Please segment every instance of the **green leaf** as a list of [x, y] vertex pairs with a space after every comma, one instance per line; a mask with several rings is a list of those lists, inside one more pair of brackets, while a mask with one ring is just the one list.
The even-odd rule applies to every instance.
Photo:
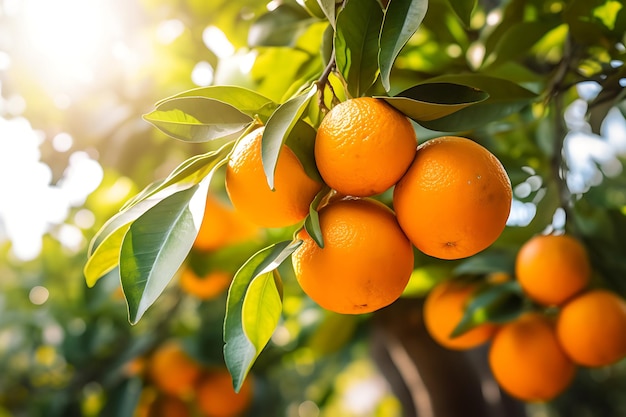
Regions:
[[259, 117], [264, 123], [273, 112], [277, 108], [278, 104], [266, 97], [254, 91], [242, 87], [231, 85], [202, 87], [185, 91], [158, 102], [157, 107], [161, 104], [167, 101], [175, 98], [192, 97], [201, 97], [216, 100], [229, 105], [233, 107], [252, 118]]
[[119, 265], [120, 248], [125, 235], [130, 228], [131, 223], [127, 223], [109, 235], [88, 259], [84, 267], [84, 273], [87, 285], [92, 288], [99, 279]]
[[410, 88], [392, 97], [379, 97], [415, 121], [428, 121], [437, 119], [448, 115], [474, 104], [485, 100], [490, 96], [486, 93], [476, 88], [452, 83], [425, 83]]
[[487, 274], [497, 272], [506, 272], [512, 274], [514, 273], [515, 260], [517, 253], [517, 248], [510, 248], [490, 248], [482, 252], [464, 260], [454, 268], [453, 275], [474, 274]]
[[265, 47], [269, 46], [278, 47], [280, 46], [291, 47], [295, 46], [298, 38], [315, 20], [304, 9], [293, 4], [283, 3], [269, 12], [262, 15], [251, 26], [248, 33], [248, 45], [251, 47]]
[[231, 105], [215, 99], [204, 97], [179, 97], [165, 100], [159, 103], [155, 110], [143, 116], [144, 119], [166, 134], [176, 139], [192, 142], [203, 142], [221, 139], [226, 140], [231, 140], [238, 136], [254, 119]]
[[133, 377], [121, 382], [107, 393], [107, 400], [104, 406], [98, 415], [98, 416], [103, 417], [113, 416], [120, 417], [133, 417], [137, 408], [142, 391], [144, 387], [144, 381], [139, 377]]
[[391, 0], [384, 15], [384, 19], [380, 35], [380, 41], [379, 45], [380, 51], [378, 59], [382, 84], [386, 91], [390, 91], [390, 76], [393, 65], [397, 57], [404, 46], [417, 30], [425, 17], [428, 6], [428, 0], [417, 0], [395, 1]]
[[280, 152], [283, 144], [308, 105], [309, 100], [314, 96], [318, 88], [314, 84], [302, 94], [295, 97], [282, 104], [278, 108], [270, 117], [264, 129], [262, 140], [262, 158], [263, 166], [269, 187], [274, 191], [274, 176]]
[[496, 323], [502, 323], [510, 321], [519, 316], [524, 311], [524, 302], [521, 288], [517, 281], [511, 281], [501, 284], [488, 286], [477, 291], [466, 306], [464, 316], [451, 334], [451, 337], [457, 337], [477, 326], [487, 322]]
[[231, 284], [228, 294], [226, 314], [224, 322], [224, 356], [226, 364], [233, 379], [233, 385], [236, 391], [240, 389], [249, 371], [260, 353], [260, 349], [251, 341], [246, 331], [246, 323], [248, 319], [244, 317], [244, 305], [246, 301], [246, 294], [250, 291], [251, 283], [258, 277], [272, 272], [289, 256], [295, 251], [303, 241], [286, 241], [275, 244], [261, 250], [252, 256], [237, 272]]
[[304, 227], [307, 232], [320, 248], [324, 248], [324, 242], [320, 224], [319, 219], [319, 214], [316, 207], [319, 207], [321, 201], [325, 198], [329, 191], [329, 187], [326, 186], [319, 192], [313, 201], [310, 205], [309, 210], [309, 214], [305, 220]]
[[498, 120], [519, 111], [533, 101], [538, 95], [512, 82], [505, 79], [476, 74], [452, 74], [441, 76], [428, 80], [429, 83], [436, 82], [443, 82], [459, 84], [479, 89], [489, 94], [489, 98], [483, 101], [462, 109], [450, 115], [429, 121], [419, 121], [418, 123], [427, 128], [432, 130], [446, 132], [455, 132], [472, 129], [483, 126], [490, 122]]
[[333, 28], [336, 28], [336, 4], [335, 0], [317, 0], [317, 2]]
[[245, 296], [242, 308], [242, 313], [243, 329], [248, 339], [254, 346], [256, 352], [260, 353], [268, 342], [279, 322], [282, 310], [282, 302], [280, 293], [276, 283], [274, 271], [271, 271], [258, 276], [251, 281]]
[[294, 153], [302, 165], [304, 170], [309, 177], [323, 184], [323, 180], [317, 168], [314, 155], [314, 149], [316, 134], [316, 130], [306, 122], [302, 120], [298, 120], [286, 139], [285, 143]]
[[383, 12], [377, 0], [349, 0], [338, 14], [334, 42], [336, 65], [346, 82], [348, 91], [353, 97], [361, 97], [374, 83], [378, 75], [378, 40], [383, 19]]
[[467, 28], [469, 28], [472, 14], [475, 7], [477, 3], [477, 0], [448, 0], [448, 3], [454, 12], [459, 18]]
[[486, 67], [492, 67], [514, 59], [526, 53], [541, 39], [551, 30], [557, 27], [561, 23], [561, 19], [554, 19], [543, 21], [521, 22], [509, 27], [496, 44], [492, 53], [486, 57], [483, 66]]
[[133, 222], [123, 240], [120, 255], [120, 273], [122, 285], [128, 305], [129, 321], [133, 324], [137, 323], [146, 311], [160, 295], [182, 264], [191, 249], [201, 223], [208, 190], [208, 181], [183, 191], [178, 192], [164, 199]]
[[107, 221], [91, 240], [87, 255], [92, 256], [99, 246], [108, 239], [110, 235], [120, 228], [129, 224], [164, 199], [179, 191], [189, 188], [199, 183], [206, 178], [208, 182], [214, 171], [227, 161], [227, 157], [234, 144], [230, 143], [216, 151], [192, 157], [180, 164], [165, 180], [156, 182], [150, 185], [132, 199], [125, 204], [121, 211]]

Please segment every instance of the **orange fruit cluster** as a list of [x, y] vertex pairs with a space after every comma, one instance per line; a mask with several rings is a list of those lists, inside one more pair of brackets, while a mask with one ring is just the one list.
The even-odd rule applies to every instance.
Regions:
[[[323, 248], [303, 229], [296, 235], [303, 243], [292, 256], [297, 279], [305, 293], [324, 308], [337, 312], [352, 314], [372, 312], [394, 302], [405, 288], [413, 268], [413, 246], [428, 255], [444, 259], [456, 259], [470, 256], [484, 250], [496, 240], [504, 229], [512, 199], [511, 183], [500, 161], [484, 147], [469, 139], [458, 137], [443, 137], [430, 140], [418, 146], [415, 130], [409, 118], [383, 100], [370, 97], [348, 99], [333, 107], [324, 117], [317, 130], [314, 150], [316, 166], [332, 197], [318, 206]], [[309, 213], [311, 204], [323, 185], [308, 177], [296, 155], [284, 144], [275, 171], [275, 190], [270, 189], [263, 169], [261, 151], [264, 128], [259, 128], [238, 141], [229, 160], [226, 173], [226, 189], [235, 209], [251, 221], [263, 227], [285, 227], [303, 221]], [[393, 188], [394, 212], [371, 198]]]
[[135, 417], [185, 417], [195, 415], [206, 417], [239, 417], [250, 407], [253, 400], [253, 383], [251, 378], [246, 378], [238, 394], [234, 391], [230, 374], [225, 368], [207, 368], [188, 355], [178, 341], [170, 340], [159, 346], [149, 358], [145, 360], [146, 376], [149, 383], [146, 387], [135, 412]]
[[[489, 343], [489, 364], [495, 380], [510, 395], [527, 402], [548, 401], [561, 394], [571, 383], [579, 366], [592, 367], [608, 366], [626, 357], [626, 300], [612, 291], [589, 287], [592, 268], [587, 251], [582, 243], [570, 235], [534, 236], [520, 248], [516, 260], [516, 277], [527, 299], [535, 303], [533, 309], [523, 312], [516, 319], [497, 325], [488, 321], [459, 334], [453, 334], [464, 317], [468, 306], [478, 288], [476, 281], [468, 283], [455, 280], [446, 280], [436, 285], [426, 297], [423, 313], [426, 329], [432, 338], [443, 347], [456, 350], [465, 350]], [[508, 279], [506, 274], [492, 274], [486, 280], [493, 285]]]
[[[517, 255], [515, 268], [517, 280], [527, 297], [541, 307], [549, 307], [546, 313], [535, 311], [504, 325], [494, 336], [490, 349], [489, 362], [495, 378], [502, 387], [513, 396], [526, 401], [546, 401], [555, 397], [568, 387], [574, 377], [576, 366], [597, 367], [610, 365], [626, 357], [626, 300], [613, 292], [603, 289], [588, 288], [592, 269], [587, 251], [582, 243], [570, 235], [540, 235], [530, 239], [521, 247]], [[553, 310], [555, 317], [548, 313]]]

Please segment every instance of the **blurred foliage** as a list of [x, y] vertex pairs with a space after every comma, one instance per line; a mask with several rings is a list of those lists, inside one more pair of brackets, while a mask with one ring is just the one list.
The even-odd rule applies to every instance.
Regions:
[[[88, 289], [83, 274], [90, 240], [124, 203], [148, 184], [162, 179], [187, 158], [213, 150], [212, 144], [175, 141], [147, 123], [159, 100], [199, 87], [190, 77], [198, 62], [206, 62], [214, 70], [212, 84], [248, 88], [267, 98], [272, 110], [295, 95], [323, 71], [331, 56], [326, 2], [267, 1], [253, 0], [146, 0], [127, 2], [110, 2], [117, 9], [122, 32], [135, 34], [127, 47], [143, 58], [135, 65], [122, 65], [106, 54], [112, 64], [96, 68], [95, 81], [64, 97], [70, 101], [60, 107], [58, 85], [46, 83], [19, 38], [19, 19], [9, 12], [11, 1], [0, 2], [0, 51], [11, 57], [11, 65], [0, 68], [3, 104], [0, 115], [6, 119], [23, 116], [46, 137], [39, 148], [55, 182], [61, 178], [71, 153], [55, 151], [51, 138], [63, 131], [74, 137], [73, 151], [83, 150], [97, 159], [105, 171], [102, 182], [80, 207], [71, 208], [64, 223], [49, 226], [40, 256], [27, 262], [14, 258], [9, 241], [0, 243], [0, 416], [133, 416], [142, 398], [159, 391], [149, 376], [150, 356], [165, 340], [178, 339], [202, 369], [224, 366], [223, 327], [227, 296], [202, 301], [182, 291], [175, 276], [137, 325], [129, 325], [128, 309], [115, 268]], [[442, 131], [463, 134], [485, 145], [503, 162], [514, 186], [516, 199], [510, 225], [493, 247], [467, 260], [444, 262], [416, 253], [416, 267], [405, 298], [420, 298], [436, 283], [453, 275], [482, 280], [494, 273], [512, 274], [514, 254], [523, 242], [540, 231], [564, 229], [582, 238], [591, 254], [595, 285], [606, 286], [626, 296], [626, 173], [622, 170], [626, 154], [626, 107], [624, 103], [626, 9], [620, 0], [562, 0], [456, 1], [432, 0], [417, 32], [408, 38], [388, 75], [389, 91], [364, 57], [358, 69], [371, 76], [350, 93], [406, 98], [433, 104], [432, 99], [450, 94], [472, 106], [430, 122], [415, 123], [420, 141], [440, 135]], [[287, 261], [275, 271], [282, 283], [282, 313], [270, 340], [257, 359], [249, 374], [255, 385], [249, 416], [401, 416], [401, 405], [371, 358], [372, 316], [352, 317], [324, 312], [301, 293]], [[608, 368], [580, 370], [573, 386], [553, 403], [526, 405], [528, 416], [623, 416], [626, 412], [624, 361]], [[192, 251], [186, 262], [201, 271], [219, 265], [232, 273], [259, 249], [290, 239], [292, 230], [266, 230], [258, 237], [207, 253]], [[520, 310], [518, 291], [509, 281], [483, 294], [483, 300], [497, 300], [503, 307], [479, 316], [499, 320]], [[417, 84], [456, 83], [485, 91], [489, 98], [470, 96], [468, 90], [410, 91]], [[63, 224], [80, 225], [80, 245], [69, 247], [58, 237]], [[182, 22], [183, 30], [169, 42], [159, 41], [157, 30], [172, 21]], [[311, 101], [294, 106], [315, 126], [322, 116]], [[206, 28], [220, 28], [234, 49], [225, 55], [211, 42], [219, 36]], [[209, 191], [225, 201], [222, 170], [217, 169]], [[93, 213], [93, 224], [82, 226], [75, 220], [82, 209]], [[340, 80], [330, 77], [340, 99], [344, 99]], [[26, 105], [13, 111], [10, 103], [21, 98]], [[359, 78], [344, 62], [343, 75]], [[402, 0], [391, 0], [392, 7], [401, 7]], [[191, 400], [190, 411], [199, 415]], [[571, 133], [583, 133], [579, 141]]]

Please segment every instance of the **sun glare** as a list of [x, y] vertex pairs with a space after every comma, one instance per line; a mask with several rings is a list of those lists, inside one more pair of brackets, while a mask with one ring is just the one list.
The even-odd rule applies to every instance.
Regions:
[[114, 2], [103, 0], [22, 0], [22, 7], [19, 12], [22, 37], [29, 58], [48, 83], [73, 84], [87, 84], [93, 81], [95, 69], [111, 52], [112, 44], [120, 35], [121, 28], [112, 6]]

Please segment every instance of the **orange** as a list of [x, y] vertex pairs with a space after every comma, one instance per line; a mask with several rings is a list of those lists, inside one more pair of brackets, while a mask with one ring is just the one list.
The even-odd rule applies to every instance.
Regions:
[[425, 254], [442, 259], [457, 259], [471, 256], [487, 248], [500, 236], [508, 219], [512, 200], [511, 184], [506, 172], [499, 160], [484, 147], [473, 141], [462, 137], [447, 136], [429, 140], [419, 146], [412, 165], [395, 187], [393, 201], [399, 223], [414, 245]]
[[586, 292], [574, 298], [562, 307], [557, 320], [557, 333], [559, 340], [565, 351], [576, 363], [591, 367], [607, 366], [626, 357], [626, 301], [616, 294], [607, 290], [598, 289]]
[[204, 276], [199, 276], [189, 267], [185, 267], [180, 275], [179, 282], [182, 290], [186, 293], [194, 296], [202, 300], [206, 300], [214, 298], [223, 293], [229, 286], [232, 280], [232, 274], [219, 270], [213, 271]]
[[229, 240], [231, 211], [214, 196], [209, 194], [206, 201], [203, 219], [196, 238], [194, 242], [194, 248], [205, 251], [215, 250], [227, 244]]
[[315, 157], [318, 169], [325, 182], [332, 188], [345, 195], [365, 197], [381, 193], [389, 188], [399, 180], [411, 163], [415, 154], [417, 143], [415, 132], [408, 118], [382, 100], [369, 97], [362, 97], [345, 101], [332, 108], [324, 118], [318, 128], [315, 145]]
[[533, 312], [525, 314], [517, 319], [502, 326], [493, 338], [489, 353], [489, 363], [494, 377], [501, 387], [511, 395], [521, 400], [530, 402], [545, 401], [553, 399], [565, 390], [574, 378], [576, 367], [563, 350], [558, 342], [553, 323], [549, 318], [542, 314]]
[[436, 285], [431, 291], [426, 298], [423, 311], [425, 326], [432, 338], [441, 345], [449, 349], [462, 350], [474, 348], [490, 340], [497, 328], [496, 325], [487, 323], [479, 325], [456, 337], [450, 336], [461, 320], [465, 312], [465, 308], [477, 287], [473, 284], [468, 284], [449, 280]]
[[191, 414], [187, 404], [179, 398], [167, 395], [161, 395], [152, 403], [149, 409], [148, 417], [189, 417]]
[[389, 305], [400, 296], [407, 284], [413, 268], [414, 257], [411, 245], [399, 226], [393, 213], [388, 207], [374, 200], [366, 199], [343, 199], [329, 204], [319, 211], [320, 225], [325, 247], [321, 249], [304, 229], [298, 233], [298, 238], [303, 240], [301, 246], [293, 253], [292, 258], [296, 278], [305, 293], [322, 307], [338, 313], [351, 314], [368, 313]]
[[244, 217], [261, 227], [283, 227], [292, 225], [304, 219], [309, 211], [309, 206], [315, 196], [321, 189], [322, 185], [307, 176], [302, 165], [294, 153], [286, 145], [282, 146], [275, 173], [275, 191], [270, 190], [263, 168], [261, 153], [261, 141], [264, 128], [259, 128], [242, 138], [235, 147], [227, 165], [225, 183], [227, 192], [235, 209], [241, 213]]
[[209, 194], [207, 198], [202, 222], [196, 238], [194, 242], [194, 248], [203, 251], [209, 251], [218, 249], [228, 245], [244, 241], [253, 238], [258, 232], [258, 227], [244, 218], [225, 204], [219, 201], [216, 196]]
[[560, 305], [587, 287], [591, 276], [591, 268], [589, 259], [586, 249], [578, 240], [568, 235], [538, 235], [524, 243], [517, 254], [515, 267], [517, 279], [522, 288], [529, 298], [543, 305]]
[[252, 381], [249, 376], [246, 380], [245, 379], [238, 394], [234, 391], [231, 377], [228, 371], [224, 369], [218, 369], [206, 373], [200, 381], [197, 387], [196, 394], [196, 400], [198, 408], [206, 417], [233, 417], [241, 415], [251, 405], [253, 393]]
[[186, 397], [192, 394], [196, 382], [200, 375], [200, 366], [190, 357], [186, 353], [178, 342], [174, 341], [168, 341], [160, 346], [153, 354], [149, 364], [149, 374], [154, 384], [163, 392], [172, 395], [182, 397]]

